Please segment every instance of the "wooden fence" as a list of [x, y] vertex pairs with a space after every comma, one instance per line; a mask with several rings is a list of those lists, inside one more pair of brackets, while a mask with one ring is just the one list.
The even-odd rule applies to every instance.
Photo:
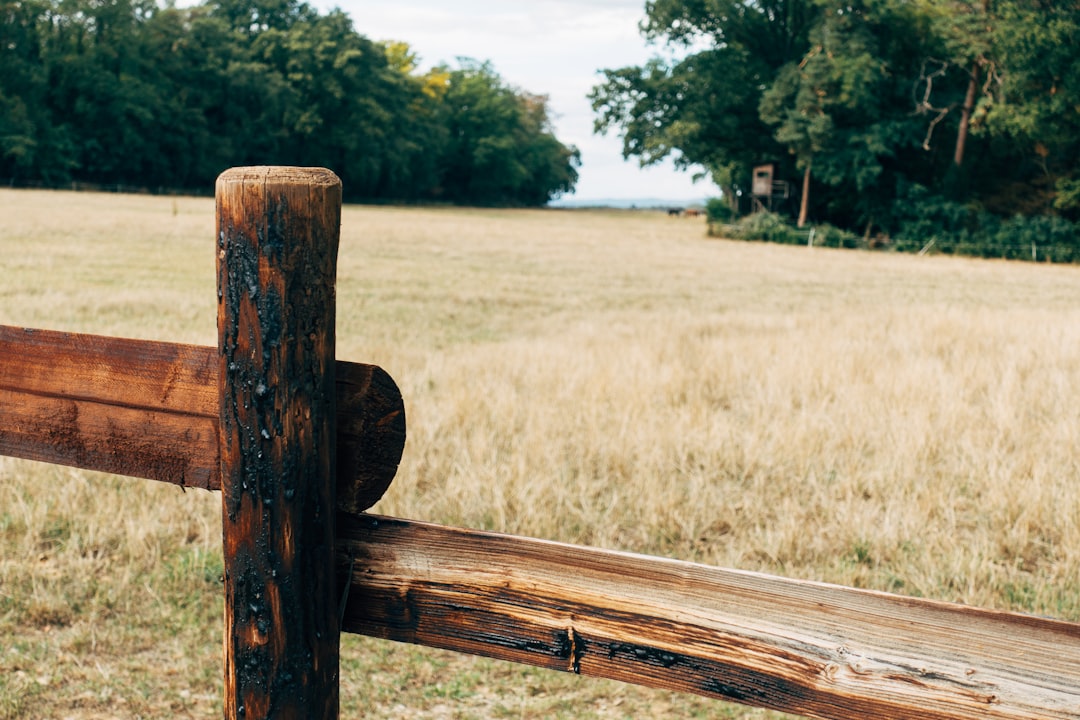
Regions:
[[821, 718], [1080, 719], [1080, 624], [621, 553], [361, 514], [379, 498], [392, 478], [404, 446], [404, 409], [398, 389], [382, 369], [337, 361], [334, 349], [335, 266], [340, 218], [340, 181], [326, 169], [242, 168], [225, 172], [217, 182], [218, 349], [0, 327], [0, 453], [222, 491], [225, 568], [225, 718], [336, 718], [338, 713], [338, 636], [343, 631], [438, 647], [576, 673], [671, 689]]

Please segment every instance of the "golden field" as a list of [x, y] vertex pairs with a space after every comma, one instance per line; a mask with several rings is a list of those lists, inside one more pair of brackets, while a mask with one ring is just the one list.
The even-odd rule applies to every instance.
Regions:
[[[707, 239], [703, 223], [649, 212], [348, 208], [344, 208], [338, 287], [338, 357], [381, 365], [397, 380], [406, 401], [409, 437], [398, 478], [374, 512], [678, 558], [1080, 621], [1080, 267], [803, 248]], [[220, 715], [221, 662], [220, 507], [216, 494], [0, 458], [0, 718], [192, 718]], [[206, 344], [217, 342], [212, 200], [0, 190], [0, 324]], [[781, 718], [779, 714], [346, 635], [342, 649], [342, 718]]]

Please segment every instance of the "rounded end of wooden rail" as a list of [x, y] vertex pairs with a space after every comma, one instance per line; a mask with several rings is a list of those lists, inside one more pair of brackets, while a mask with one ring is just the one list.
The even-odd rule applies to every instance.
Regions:
[[337, 382], [338, 423], [337, 434], [337, 509], [358, 514], [374, 505], [385, 493], [394, 477], [403, 454], [406, 437], [406, 424], [404, 404], [399, 388], [389, 374], [377, 366], [339, 363]]

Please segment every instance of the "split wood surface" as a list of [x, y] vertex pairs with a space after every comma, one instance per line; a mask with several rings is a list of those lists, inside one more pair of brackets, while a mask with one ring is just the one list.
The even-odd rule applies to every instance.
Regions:
[[[213, 490], [220, 490], [220, 456], [218, 446], [218, 353], [217, 348], [0, 326], [0, 454]], [[337, 439], [337, 508], [357, 513], [375, 505], [395, 475], [405, 444], [405, 416], [401, 393], [388, 374], [376, 366], [337, 361], [336, 365]]]
[[1080, 718], [1080, 624], [635, 555], [367, 515], [338, 518], [338, 563], [355, 562], [343, 625], [346, 631], [700, 695], [831, 720], [876, 718], [934, 720], [1006, 719], [1015, 720]]

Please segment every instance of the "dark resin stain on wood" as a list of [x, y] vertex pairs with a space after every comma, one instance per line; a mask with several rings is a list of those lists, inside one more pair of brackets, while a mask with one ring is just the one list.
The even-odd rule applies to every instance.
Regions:
[[225, 563], [225, 718], [336, 718], [338, 703], [338, 608], [335, 600], [334, 553], [336, 452], [335, 413], [335, 281], [340, 218], [340, 181], [328, 170], [295, 168], [240, 168], [224, 172], [217, 184], [218, 242], [220, 445]]

